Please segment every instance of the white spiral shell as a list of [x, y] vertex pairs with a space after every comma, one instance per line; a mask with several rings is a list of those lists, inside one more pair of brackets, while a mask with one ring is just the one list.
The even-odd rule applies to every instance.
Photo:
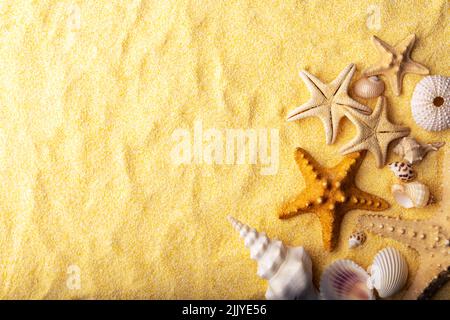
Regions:
[[308, 299], [318, 299], [318, 294], [312, 282], [312, 263], [310, 258], [303, 247], [291, 247], [285, 246], [280, 240], [272, 240], [267, 237], [265, 233], [261, 233], [231, 217], [228, 218], [233, 226], [244, 240], [246, 247], [250, 249], [250, 257], [258, 262], [257, 275], [269, 281], [269, 285], [266, 294], [266, 299], [277, 300]]
[[367, 287], [367, 283], [369, 276], [366, 271], [351, 260], [342, 259], [336, 261], [332, 264], [323, 272], [320, 283], [320, 290], [321, 298], [327, 300], [374, 300], [373, 290]]
[[408, 275], [408, 267], [405, 259], [397, 249], [390, 247], [388, 247], [378, 252], [374, 259], [373, 263], [368, 269], [370, 276], [367, 281], [367, 286], [370, 288], [375, 288], [381, 298], [389, 297], [397, 293], [405, 286]]
[[437, 75], [432, 75], [424, 78], [418, 83], [414, 90], [411, 101], [411, 109], [413, 117], [417, 124], [427, 131], [440, 131], [448, 129], [450, 126], [450, 78], [445, 76]]

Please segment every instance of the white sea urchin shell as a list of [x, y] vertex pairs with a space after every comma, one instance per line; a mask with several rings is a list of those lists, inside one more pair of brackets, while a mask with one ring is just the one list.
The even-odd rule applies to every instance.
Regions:
[[450, 128], [450, 77], [436, 75], [424, 77], [417, 85], [414, 90], [411, 101], [411, 109], [413, 117], [417, 124], [426, 130], [431, 131], [441, 131]]

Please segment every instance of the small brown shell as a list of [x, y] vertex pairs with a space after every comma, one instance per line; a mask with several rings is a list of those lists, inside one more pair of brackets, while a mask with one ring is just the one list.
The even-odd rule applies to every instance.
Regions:
[[364, 232], [360, 231], [355, 231], [357, 232], [354, 232], [350, 235], [348, 244], [350, 249], [357, 247], [363, 244], [366, 240], [366, 235]]
[[389, 164], [389, 167], [396, 177], [405, 182], [413, 180], [416, 176], [416, 174], [412, 167], [412, 165], [408, 163], [404, 162], [394, 162]]
[[378, 97], [382, 95], [385, 89], [385, 85], [383, 81], [379, 77], [375, 76], [371, 76], [369, 77], [364, 77], [358, 80], [354, 85], [353, 91], [357, 96], [362, 98], [369, 99]]

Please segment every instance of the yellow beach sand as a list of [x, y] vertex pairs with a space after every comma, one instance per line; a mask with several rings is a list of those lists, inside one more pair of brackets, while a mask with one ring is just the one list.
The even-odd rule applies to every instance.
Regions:
[[[267, 283], [256, 276], [256, 268], [241, 240], [225, 218], [228, 214], [290, 245], [304, 246], [312, 257], [316, 284], [325, 266], [339, 258], [350, 258], [367, 268], [378, 250], [388, 245], [396, 247], [406, 256], [412, 277], [418, 267], [416, 253], [397, 242], [370, 235], [365, 246], [349, 251], [346, 241], [362, 211], [352, 211], [344, 219], [337, 248], [330, 254], [323, 250], [319, 222], [313, 214], [307, 214], [283, 221], [277, 218], [278, 209], [289, 199], [301, 191], [304, 184], [293, 157], [296, 146], [308, 150], [319, 162], [329, 166], [341, 160], [338, 149], [355, 135], [355, 129], [348, 120], [343, 120], [336, 144], [326, 146], [323, 125], [315, 117], [291, 123], [285, 121], [286, 113], [309, 99], [309, 92], [297, 75], [303, 68], [325, 81], [331, 81], [348, 63], [355, 62], [359, 73], [379, 58], [370, 38], [373, 33], [393, 45], [413, 32], [419, 37], [411, 57], [430, 68], [432, 74], [449, 75], [448, 40], [450, 36], [448, 1], [334, 1], [233, 1], [136, 0], [130, 1], [2, 1], [0, 8], [0, 219], [0, 298], [68, 298], [216, 299], [263, 298]], [[228, 129], [256, 129], [271, 142], [271, 131], [279, 133], [279, 158], [272, 151], [274, 171], [261, 174], [267, 164], [223, 160], [223, 164], [209, 164], [199, 157], [208, 144], [194, 139], [196, 123], [207, 134], [225, 137]], [[450, 132], [430, 133], [418, 127], [411, 117], [410, 100], [414, 88], [422, 76], [408, 74], [404, 79], [402, 96], [395, 97], [388, 85], [389, 114], [393, 121], [410, 127], [414, 136], [424, 142], [447, 141], [447, 147], [430, 154], [417, 167], [420, 180], [429, 185], [438, 202], [442, 196], [442, 164], [450, 139]], [[437, 205], [418, 210], [403, 210], [395, 204], [389, 190], [395, 179], [387, 167], [377, 170], [374, 157], [368, 154], [356, 179], [360, 188], [388, 200], [393, 206], [382, 214], [407, 218], [426, 218], [437, 212]], [[192, 163], [178, 165], [173, 158], [177, 132], [190, 134]], [[450, 285], [440, 291], [436, 298], [450, 298]], [[373, 108], [376, 101], [359, 100]], [[397, 159], [391, 152], [388, 161]]]

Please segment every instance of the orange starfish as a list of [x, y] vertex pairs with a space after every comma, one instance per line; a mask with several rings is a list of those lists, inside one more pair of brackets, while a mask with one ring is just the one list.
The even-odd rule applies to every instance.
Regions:
[[282, 220], [288, 218], [305, 213], [314, 213], [319, 217], [322, 228], [322, 237], [324, 247], [329, 251], [333, 250], [336, 240], [336, 233], [338, 232], [342, 218], [349, 211], [358, 209], [374, 211], [381, 211], [386, 209], [390, 206], [386, 201], [374, 195], [364, 192], [357, 188], [354, 181], [356, 173], [361, 164], [366, 152], [355, 152], [348, 155], [338, 164], [332, 168], [324, 168], [317, 162], [313, 158], [309, 153], [299, 147], [296, 151], [296, 161], [303, 176], [306, 184], [306, 188], [303, 192], [290, 202], [284, 206], [279, 216]]

